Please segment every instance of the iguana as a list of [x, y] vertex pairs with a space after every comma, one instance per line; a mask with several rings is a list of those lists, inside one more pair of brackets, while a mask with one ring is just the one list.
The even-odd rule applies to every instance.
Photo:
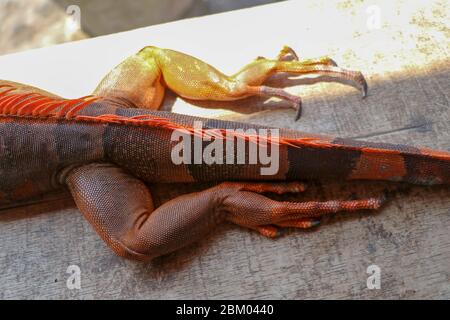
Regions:
[[[261, 134], [267, 128], [249, 124], [201, 118], [159, 111], [165, 89], [169, 88], [180, 96], [190, 99], [224, 101], [240, 99], [254, 95], [273, 96], [290, 101], [300, 115], [301, 99], [281, 89], [265, 86], [264, 81], [273, 74], [282, 73], [324, 75], [351, 82], [367, 94], [367, 85], [361, 73], [340, 68], [329, 57], [300, 61], [292, 49], [285, 47], [276, 59], [258, 58], [232, 76], [227, 76], [204, 62], [183, 53], [155, 47], [146, 47], [111, 70], [101, 82], [92, 95], [76, 99], [65, 99], [31, 86], [5, 81], [0, 81], [0, 207], [22, 202], [57, 189], [68, 188], [79, 209], [107, 244], [119, 255], [130, 259], [147, 260], [174, 251], [203, 237], [216, 226], [226, 221], [255, 230], [268, 237], [278, 237], [284, 228], [309, 228], [317, 225], [323, 215], [346, 210], [377, 209], [383, 204], [383, 197], [359, 200], [314, 202], [280, 202], [267, 197], [262, 193], [304, 192], [304, 186], [299, 180], [317, 179], [406, 181], [415, 184], [450, 184], [450, 153], [408, 146], [358, 141], [281, 129], [278, 136]], [[174, 132], [181, 132], [187, 137], [199, 138], [208, 132], [210, 141], [223, 146], [232, 141], [245, 146], [240, 163], [228, 164], [229, 154], [220, 155], [217, 148], [210, 155], [216, 159], [210, 163], [173, 162]], [[146, 183], [162, 182], [171, 183], [205, 181], [220, 183], [206, 190], [178, 197], [155, 209]], [[251, 146], [265, 148], [278, 157], [279, 167], [272, 175], [262, 175], [265, 164], [247, 162], [252, 156]], [[230, 154], [233, 159], [238, 149], [233, 147]], [[201, 121], [203, 128], [195, 129], [195, 123]], [[200, 140], [202, 146], [209, 141]]]

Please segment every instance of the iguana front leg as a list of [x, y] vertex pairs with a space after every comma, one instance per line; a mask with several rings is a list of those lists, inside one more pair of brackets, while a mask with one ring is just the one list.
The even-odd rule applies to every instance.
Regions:
[[361, 73], [347, 70], [337, 67], [333, 60], [327, 57], [299, 61], [297, 56], [291, 48], [284, 47], [277, 58], [273, 60], [260, 57], [244, 67], [234, 75], [229, 76], [224, 74], [210, 65], [196, 58], [176, 51], [149, 46], [127, 59], [110, 72], [101, 82], [95, 91], [98, 96], [126, 98], [139, 108], [158, 109], [164, 97], [164, 91], [166, 86], [182, 97], [194, 100], [232, 101], [254, 96], [277, 97], [291, 102], [293, 107], [297, 112], [296, 118], [300, 118], [301, 108], [301, 97], [288, 93], [285, 89], [265, 86], [264, 82], [271, 76], [278, 73], [289, 73], [297, 75], [324, 75], [351, 83], [358, 87], [365, 97], [367, 90], [367, 84]]
[[381, 200], [376, 199], [349, 201], [318, 202], [295, 203], [274, 201], [258, 193], [273, 192], [279, 193], [304, 191], [304, 186], [298, 183], [224, 183], [201, 192], [184, 195], [174, 199], [155, 209], [150, 192], [142, 181], [128, 174], [120, 168], [110, 164], [90, 164], [72, 170], [65, 179], [79, 209], [109, 246], [120, 256], [138, 260], [146, 260], [172, 252], [202, 238], [219, 224], [229, 221], [241, 226], [257, 230], [265, 236], [274, 237], [280, 234], [277, 226], [302, 228], [314, 226], [323, 214], [345, 210], [376, 209], [381, 205]]

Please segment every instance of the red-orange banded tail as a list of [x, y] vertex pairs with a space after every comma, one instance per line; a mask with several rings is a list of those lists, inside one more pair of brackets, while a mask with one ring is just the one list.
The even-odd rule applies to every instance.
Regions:
[[344, 139], [334, 139], [325, 148], [307, 147], [298, 151], [292, 150], [289, 156], [290, 162], [290, 176], [304, 176], [315, 178], [333, 178], [353, 180], [371, 180], [402, 181], [417, 184], [431, 185], [436, 184], [450, 184], [450, 153], [428, 149], [409, 146], [359, 141]]
[[[284, 147], [285, 152], [280, 152], [280, 163], [287, 163], [287, 171], [285, 175], [287, 179], [314, 179], [331, 178], [349, 180], [357, 179], [370, 180], [404, 181], [416, 184], [450, 184], [450, 153], [417, 148], [409, 146], [377, 143], [343, 139], [324, 139], [317, 137], [309, 137], [305, 135], [301, 138], [291, 138], [283, 135], [276, 140], [269, 137], [234, 132], [233, 134], [217, 134], [216, 138], [226, 139], [231, 138], [250, 140], [257, 143], [273, 143]], [[97, 116], [89, 116], [79, 115], [75, 119], [81, 121], [108, 123], [122, 125], [155, 127], [170, 130], [182, 130], [193, 135], [199, 134], [204, 136], [205, 132], [197, 130], [191, 126], [178, 124], [169, 119], [152, 115], [120, 116], [112, 114], [105, 114]], [[224, 133], [225, 128], [215, 128], [220, 133]], [[208, 134], [213, 134], [210, 130]], [[269, 181], [271, 177], [266, 177]]]

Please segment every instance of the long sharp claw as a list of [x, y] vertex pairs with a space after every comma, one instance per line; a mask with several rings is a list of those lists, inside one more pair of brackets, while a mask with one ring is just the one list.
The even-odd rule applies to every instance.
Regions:
[[360, 78], [361, 86], [362, 96], [363, 98], [367, 97], [368, 93], [368, 87], [367, 82], [362, 74], [361, 74]]
[[361, 72], [357, 71], [347, 71], [350, 75], [351, 73], [350, 79], [353, 83], [355, 85], [359, 88], [362, 94], [362, 98], [363, 98], [367, 97], [368, 93], [368, 85], [366, 80]]
[[295, 105], [296, 112], [295, 121], [298, 121], [300, 118], [302, 114], [302, 103], [300, 102]]

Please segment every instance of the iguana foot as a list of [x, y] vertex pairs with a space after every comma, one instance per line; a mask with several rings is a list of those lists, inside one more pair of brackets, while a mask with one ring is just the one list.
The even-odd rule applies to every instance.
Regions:
[[314, 227], [320, 224], [320, 219], [325, 215], [342, 211], [375, 210], [380, 208], [385, 201], [385, 197], [346, 201], [342, 200], [337, 200], [321, 202], [312, 201], [308, 202], [282, 202], [270, 199], [258, 193], [267, 192], [276, 192], [281, 190], [281, 193], [290, 192], [299, 192], [304, 191], [303, 187], [297, 191], [283, 187], [277, 187], [278, 183], [264, 183], [264, 188], [259, 188], [252, 187], [253, 183], [224, 183], [218, 187], [223, 189], [226, 195], [222, 203], [222, 210], [226, 210], [226, 219], [238, 225], [251, 229], [256, 230], [263, 235], [270, 238], [274, 238], [283, 234], [282, 228], [300, 228], [302, 229]]

